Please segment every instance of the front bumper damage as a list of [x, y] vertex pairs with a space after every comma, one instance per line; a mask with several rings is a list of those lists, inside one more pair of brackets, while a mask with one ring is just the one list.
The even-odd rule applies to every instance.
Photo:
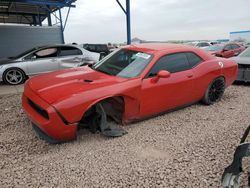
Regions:
[[39, 128], [40, 127], [35, 124], [36, 123], [31, 122], [33, 130], [36, 132], [39, 137], [40, 138], [51, 144], [58, 144], [63, 142], [58, 140], [57, 140], [49, 136]]
[[[40, 137], [47, 141], [51, 143], [57, 143], [69, 141], [76, 139], [77, 129], [77, 123], [71, 123], [65, 124], [64, 120], [63, 120], [53, 106], [50, 105], [43, 100], [39, 97], [30, 89], [25, 89], [25, 92], [22, 97], [22, 102], [23, 108], [27, 115], [30, 121], [32, 122], [34, 130], [38, 133], [39, 137]], [[30, 104], [30, 100], [31, 101], [35, 104], [42, 109], [46, 110], [48, 115], [44, 116], [40, 111]]]
[[[38, 96], [31, 90], [27, 84], [25, 86], [25, 91], [22, 97], [22, 102], [23, 108], [31, 122], [33, 128], [39, 137], [48, 142], [52, 144], [62, 143], [70, 141], [75, 140], [77, 136], [77, 130], [79, 127], [81, 122], [71, 123], [67, 122], [63, 116], [52, 106]], [[116, 137], [121, 136], [128, 133], [126, 131], [108, 122], [108, 117], [112, 116], [112, 118], [116, 120], [120, 117], [122, 113], [122, 109], [111, 111], [113, 110], [109, 109], [105, 103], [97, 103], [94, 107], [86, 123], [91, 132], [95, 132], [98, 130], [105, 136], [112, 137]]]

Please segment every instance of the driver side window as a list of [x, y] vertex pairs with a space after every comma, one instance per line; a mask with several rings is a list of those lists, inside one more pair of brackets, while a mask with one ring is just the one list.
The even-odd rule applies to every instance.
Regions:
[[187, 70], [191, 68], [190, 67], [186, 56], [185, 53], [174, 53], [176, 54], [172, 54], [161, 57], [155, 64], [148, 74], [147, 77], [151, 77], [156, 76], [159, 71], [162, 70], [166, 70], [170, 72], [170, 73], [174, 73]]

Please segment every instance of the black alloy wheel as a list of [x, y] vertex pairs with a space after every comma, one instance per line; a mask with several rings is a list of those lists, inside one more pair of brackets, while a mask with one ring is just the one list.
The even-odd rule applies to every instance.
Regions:
[[209, 105], [214, 103], [221, 99], [221, 97], [222, 97], [225, 90], [225, 83], [224, 78], [220, 77], [220, 78], [215, 79], [209, 86], [204, 97], [202, 101], [206, 104]]

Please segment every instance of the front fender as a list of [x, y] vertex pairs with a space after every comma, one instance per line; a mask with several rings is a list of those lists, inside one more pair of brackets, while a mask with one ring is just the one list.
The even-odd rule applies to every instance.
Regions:
[[127, 82], [114, 85], [107, 86], [104, 88], [98, 88], [94, 90], [89, 91], [85, 91], [81, 93], [72, 95], [68, 98], [58, 102], [53, 105], [62, 115], [69, 123], [73, 123], [78, 122], [82, 119], [84, 113], [94, 105], [101, 101], [111, 97], [123, 97], [125, 104], [125, 111], [123, 117], [125, 121], [132, 118], [133, 119], [138, 115], [140, 106], [139, 97], [139, 93], [141, 84], [141, 80], [136, 79]]

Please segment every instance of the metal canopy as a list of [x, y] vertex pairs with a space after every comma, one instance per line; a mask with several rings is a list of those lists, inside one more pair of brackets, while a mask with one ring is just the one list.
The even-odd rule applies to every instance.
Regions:
[[[71, 6], [72, 7], [76, 6], [72, 4], [77, 0], [0, 0], [0, 23], [26, 24], [37, 26], [38, 25], [42, 26], [42, 22], [47, 18], [49, 26], [52, 26], [51, 14], [56, 18], [56, 23], [53, 25], [60, 24], [62, 35], [62, 40], [64, 44], [64, 39], [63, 32], [66, 26], [67, 21]], [[119, 0], [116, 0], [119, 5], [122, 9], [126, 16], [127, 30], [127, 44], [131, 44], [131, 33], [130, 12], [130, 0], [126, 0], [126, 9], [122, 6]], [[68, 7], [68, 12], [63, 26], [63, 19], [62, 21], [61, 8]], [[59, 15], [56, 14], [57, 10], [59, 13]]]
[[[5, 23], [10, 24], [8, 23], [17, 24], [25, 24], [37, 26], [42, 26], [42, 22], [47, 18], [48, 22], [48, 26], [56, 25], [60, 25], [61, 29], [62, 42], [64, 43], [64, 36], [63, 34], [71, 7], [75, 7], [76, 6], [72, 4], [77, 0], [1, 0], [0, 3], [0, 23]], [[68, 11], [64, 25], [63, 22], [61, 12], [61, 8], [65, 8], [63, 7], [68, 7]], [[51, 15], [55, 16], [55, 20], [56, 20], [54, 24], [52, 22]], [[59, 13], [59, 15], [56, 14], [57, 10]]]
[[15, 0], [9, 1], [5, 0], [1, 0], [0, 3], [0, 23], [8, 23], [19, 24], [40, 25], [46, 18], [50, 19], [50, 13], [52, 13], [64, 7], [74, 7], [76, 6], [71, 4], [77, 0], [35, 0]]
[[116, 1], [122, 10], [125, 14], [126, 16], [127, 32], [127, 44], [131, 44], [131, 29], [130, 14], [130, 0], [126, 0], [126, 9], [123, 7], [119, 0], [116, 0]]

